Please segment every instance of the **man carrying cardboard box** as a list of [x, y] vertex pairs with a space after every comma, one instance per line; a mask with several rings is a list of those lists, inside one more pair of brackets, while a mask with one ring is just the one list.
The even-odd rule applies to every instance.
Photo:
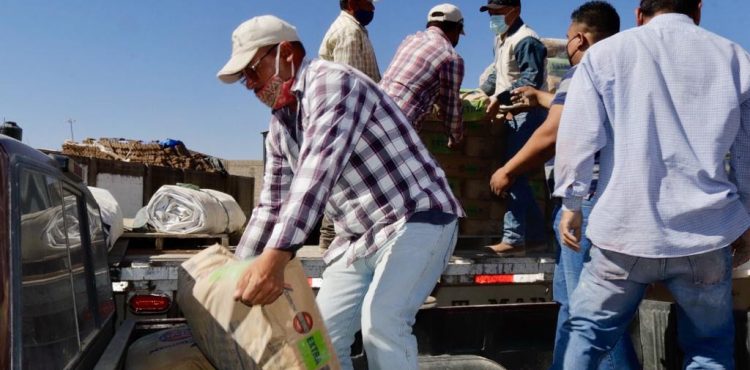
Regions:
[[264, 184], [259, 204], [255, 209], [236, 252], [240, 259], [259, 254], [240, 280], [234, 297], [249, 305], [272, 303], [283, 293], [283, 268], [302, 244], [323, 210], [336, 224], [337, 235], [324, 257], [327, 264], [317, 301], [343, 368], [351, 370], [350, 348], [356, 332], [361, 329], [370, 368], [393, 369], [417, 369], [417, 345], [411, 330], [417, 311], [432, 289], [451, 256], [457, 237], [457, 219], [465, 215], [449, 187], [443, 171], [434, 161], [397, 105], [372, 81], [350, 67], [321, 60], [308, 60], [294, 27], [274, 16], [261, 16], [246, 21], [233, 32], [232, 57], [217, 76], [225, 83], [241, 82], [273, 110], [266, 147], [268, 155]]

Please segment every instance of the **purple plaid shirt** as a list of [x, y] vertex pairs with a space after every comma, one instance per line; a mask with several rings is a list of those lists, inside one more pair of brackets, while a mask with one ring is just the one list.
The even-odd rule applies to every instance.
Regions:
[[460, 96], [460, 90], [464, 74], [464, 62], [442, 31], [436, 27], [429, 27], [428, 29], [409, 36], [402, 42], [392, 62], [380, 83], [381, 88], [391, 96], [418, 131], [422, 121], [432, 110], [433, 105], [437, 102], [440, 108], [440, 117], [444, 120], [447, 132], [455, 139], [459, 139], [463, 136], [462, 113], [462, 102]]
[[373, 253], [416, 212], [435, 210], [463, 217], [464, 212], [450, 189], [442, 169], [438, 166], [396, 104], [373, 82], [362, 73], [347, 66], [317, 59], [302, 64], [292, 89], [299, 101], [296, 112], [281, 110], [274, 112], [266, 142], [267, 162], [260, 202], [254, 210], [235, 255], [242, 258], [261, 253], [265, 247], [292, 250], [300, 247], [324, 210], [335, 225], [337, 235], [323, 259], [328, 263], [345, 252], [349, 263]]

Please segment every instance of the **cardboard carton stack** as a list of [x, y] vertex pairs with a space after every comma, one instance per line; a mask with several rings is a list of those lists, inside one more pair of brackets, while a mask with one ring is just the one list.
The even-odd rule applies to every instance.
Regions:
[[452, 190], [463, 206], [468, 217], [460, 222], [460, 236], [498, 236], [502, 234], [503, 218], [505, 211], [505, 204], [503, 200], [492, 193], [489, 188], [489, 180], [494, 171], [502, 165], [504, 146], [503, 128], [501, 124], [493, 124], [486, 120], [464, 122], [465, 128], [465, 141], [461, 148], [454, 150], [447, 148], [448, 139], [442, 122], [431, 120], [423, 123], [420, 135], [426, 147], [433, 155], [445, 172]]

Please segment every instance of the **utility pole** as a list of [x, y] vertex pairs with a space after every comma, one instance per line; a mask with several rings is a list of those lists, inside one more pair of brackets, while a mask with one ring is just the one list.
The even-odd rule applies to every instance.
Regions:
[[69, 124], [70, 128], [71, 137], [71, 141], [75, 142], [73, 129], [73, 125], [76, 121], [76, 120], [69, 118], [66, 122]]

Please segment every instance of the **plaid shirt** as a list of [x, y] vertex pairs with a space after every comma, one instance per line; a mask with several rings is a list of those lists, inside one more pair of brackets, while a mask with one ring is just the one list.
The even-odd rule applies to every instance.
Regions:
[[464, 75], [464, 62], [441, 30], [435, 26], [409, 36], [402, 42], [380, 85], [397, 103], [410, 121], [419, 131], [421, 123], [428, 114], [432, 112], [432, 108], [439, 96], [440, 118], [445, 120], [446, 130], [454, 139], [459, 139], [463, 136], [462, 113], [462, 102], [460, 96], [460, 89]]
[[259, 204], [254, 211], [236, 253], [241, 258], [260, 253], [266, 247], [293, 251], [300, 247], [324, 210], [336, 227], [337, 235], [323, 259], [328, 263], [345, 252], [349, 262], [373, 253], [416, 212], [435, 210], [463, 217], [464, 212], [450, 189], [442, 169], [438, 166], [396, 104], [372, 81], [350, 67], [321, 60], [303, 62], [292, 90], [299, 100], [296, 112], [280, 110], [274, 112], [266, 142], [267, 161], [263, 187]]
[[320, 58], [326, 60], [351, 66], [369, 76], [373, 81], [378, 82], [381, 78], [374, 50], [368, 36], [367, 30], [349, 13], [342, 11], [339, 16], [333, 23], [325, 35], [319, 50]]

